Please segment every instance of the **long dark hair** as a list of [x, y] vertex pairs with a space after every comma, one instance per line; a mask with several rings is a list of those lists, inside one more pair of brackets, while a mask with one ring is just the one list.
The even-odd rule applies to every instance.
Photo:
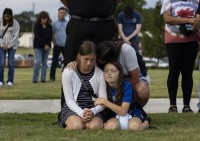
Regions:
[[40, 24], [41, 22], [42, 17], [43, 18], [47, 18], [47, 24], [51, 24], [51, 20], [49, 15], [48, 12], [44, 11], [41, 11], [37, 16], [35, 23], [36, 24]]
[[109, 101], [110, 101], [118, 105], [121, 105], [122, 104], [123, 90], [123, 86], [124, 78], [123, 69], [120, 63], [116, 61], [112, 62], [110, 62], [106, 64], [111, 64], [115, 66], [119, 72], [119, 76], [117, 86], [116, 93], [115, 97], [116, 95], [116, 101], [113, 101], [112, 98], [111, 92], [111, 88], [108, 83], [106, 83], [106, 87], [108, 94], [107, 96]]
[[120, 53], [121, 47], [123, 43], [124, 42], [118, 41], [120, 42], [108, 41], [104, 41], [100, 43], [97, 47], [97, 56], [98, 60], [97, 61], [98, 65], [100, 68], [104, 68], [104, 65], [109, 62], [117, 61]]
[[4, 17], [5, 14], [6, 16], [6, 14], [10, 16], [11, 16], [10, 23], [9, 21], [9, 26], [13, 26], [13, 14], [12, 9], [9, 8], [5, 8], [3, 12], [3, 16], [2, 14], [3, 20], [3, 26], [6, 26], [7, 22]]

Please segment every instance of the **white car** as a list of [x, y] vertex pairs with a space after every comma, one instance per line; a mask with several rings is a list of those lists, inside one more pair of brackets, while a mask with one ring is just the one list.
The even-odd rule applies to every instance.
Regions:
[[157, 67], [156, 66], [164, 68], [166, 68], [170, 65], [169, 64], [168, 62], [161, 59], [154, 58], [144, 57], [143, 58], [145, 62], [147, 67], [155, 67], [153, 66]]

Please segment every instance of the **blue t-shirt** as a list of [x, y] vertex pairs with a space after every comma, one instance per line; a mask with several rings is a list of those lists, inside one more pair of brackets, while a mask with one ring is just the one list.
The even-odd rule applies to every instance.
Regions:
[[[132, 83], [127, 80], [124, 80], [123, 85], [123, 87], [122, 92], [123, 90], [122, 94], [123, 92], [122, 102], [127, 102], [131, 104], [132, 102]], [[114, 88], [111, 89], [112, 100], [115, 101], [116, 101], [116, 89]]]
[[[133, 16], [132, 18], [128, 17], [123, 11], [119, 13], [118, 18], [117, 20], [118, 24], [122, 24], [123, 28], [123, 33], [124, 31], [125, 36], [129, 36], [130, 35], [136, 30], [136, 26], [137, 24], [141, 24], [142, 23], [141, 16], [138, 12], [134, 11], [133, 12]], [[134, 38], [138, 38], [138, 36], [134, 36], [136, 37], [132, 37]]]

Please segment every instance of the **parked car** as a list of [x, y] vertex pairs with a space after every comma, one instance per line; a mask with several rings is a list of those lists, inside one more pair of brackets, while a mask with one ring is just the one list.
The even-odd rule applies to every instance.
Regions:
[[166, 58], [162, 59], [163, 58], [159, 59], [155, 58], [143, 57], [143, 58], [145, 62], [147, 67], [156, 67], [167, 68], [169, 65], [168, 60]]
[[[14, 59], [14, 66], [17, 68], [27, 68], [35, 66], [34, 65], [34, 56], [31, 54], [22, 54], [24, 55], [20, 54], [15, 54]], [[7, 54], [6, 59], [5, 65], [7, 68], [8, 64], [8, 57], [7, 59], [8, 55]]]
[[[64, 59], [62, 55], [60, 55], [59, 58], [57, 66], [58, 68], [62, 68], [63, 67]], [[47, 64], [48, 68], [50, 68], [52, 63], [52, 60], [53, 56], [51, 55], [48, 56]]]

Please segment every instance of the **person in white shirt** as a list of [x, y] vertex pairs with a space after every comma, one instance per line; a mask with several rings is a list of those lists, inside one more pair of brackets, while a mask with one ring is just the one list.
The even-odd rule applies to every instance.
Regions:
[[103, 128], [103, 117], [101, 112], [103, 111], [105, 107], [101, 105], [94, 106], [94, 100], [98, 97], [102, 97], [107, 99], [106, 86], [105, 80], [103, 76], [103, 71], [95, 65], [96, 63], [96, 46], [93, 42], [89, 41], [84, 41], [81, 45], [79, 49], [76, 62], [77, 64], [77, 69], [73, 70], [68, 68], [65, 68], [62, 75], [62, 83], [65, 99], [65, 103], [61, 110], [60, 117], [60, 124], [62, 127], [66, 127], [71, 130], [94, 129], [99, 129]]
[[18, 40], [19, 36], [20, 26], [18, 22], [14, 19], [13, 18], [13, 14], [12, 9], [6, 7], [3, 13], [3, 17], [0, 20], [0, 41], [1, 39], [0, 46], [0, 86], [1, 88], [4, 84], [4, 69], [6, 57], [6, 54], [8, 54], [8, 73], [7, 86], [13, 86], [14, 84], [14, 58], [17, 47], [18, 49], [19, 44]]

